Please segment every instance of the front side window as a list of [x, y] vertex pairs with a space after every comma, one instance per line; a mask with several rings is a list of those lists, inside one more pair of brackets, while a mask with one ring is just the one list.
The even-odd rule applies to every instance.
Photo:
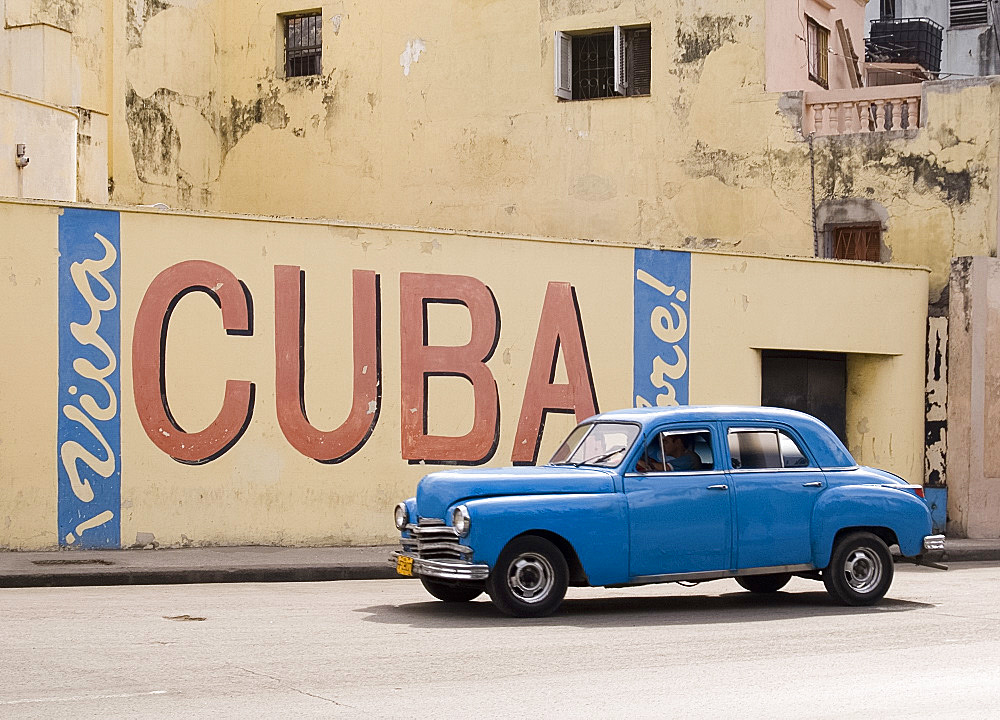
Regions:
[[556, 31], [556, 61], [555, 92], [558, 97], [570, 100], [581, 100], [619, 96], [650, 95], [651, 73], [651, 32], [649, 26], [626, 28], [616, 26], [613, 30], [570, 34]]
[[828, 75], [829, 30], [821, 26], [811, 18], [807, 18], [807, 54], [809, 79], [825, 88], [829, 88]]
[[805, 455], [791, 436], [779, 429], [733, 429], [729, 431], [728, 440], [732, 468], [748, 470], [753, 469], [775, 469], [808, 467], [809, 462]]
[[322, 74], [322, 13], [311, 13], [285, 17], [285, 77], [296, 77]]
[[622, 462], [639, 433], [639, 426], [627, 423], [592, 423], [576, 427], [553, 455], [550, 464], [593, 465], [605, 467], [616, 467]]
[[655, 434], [647, 444], [642, 455], [636, 463], [636, 471], [642, 473], [675, 472], [690, 472], [714, 469], [714, 462], [710, 431], [703, 429], [672, 430]]

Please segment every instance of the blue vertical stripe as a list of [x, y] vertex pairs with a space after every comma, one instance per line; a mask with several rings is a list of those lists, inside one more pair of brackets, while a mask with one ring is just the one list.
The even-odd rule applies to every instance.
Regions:
[[634, 257], [634, 279], [633, 401], [636, 407], [648, 406], [685, 405], [689, 403], [689, 345], [691, 322], [691, 255], [685, 252], [636, 249]]
[[120, 224], [118, 212], [65, 208], [59, 222], [58, 305], [59, 344], [57, 452], [59, 545], [90, 548], [120, 547], [121, 466], [120, 379], [121, 339], [120, 297]]

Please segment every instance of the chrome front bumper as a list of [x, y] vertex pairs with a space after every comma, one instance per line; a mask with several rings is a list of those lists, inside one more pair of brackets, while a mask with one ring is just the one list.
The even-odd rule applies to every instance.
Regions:
[[488, 565], [482, 564], [475, 564], [459, 560], [441, 560], [421, 559], [398, 550], [393, 552], [388, 561], [395, 567], [400, 556], [413, 557], [413, 575], [443, 580], [460, 581], [485, 581], [489, 574], [490, 569]]

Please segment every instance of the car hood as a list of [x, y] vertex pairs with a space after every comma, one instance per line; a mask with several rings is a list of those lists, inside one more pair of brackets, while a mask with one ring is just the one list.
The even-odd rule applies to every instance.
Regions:
[[418, 485], [416, 496], [418, 516], [422, 518], [443, 518], [448, 507], [460, 501], [473, 498], [512, 495], [586, 493], [614, 493], [614, 475], [605, 469], [564, 466], [530, 466], [509, 468], [482, 468], [431, 473], [424, 477]]

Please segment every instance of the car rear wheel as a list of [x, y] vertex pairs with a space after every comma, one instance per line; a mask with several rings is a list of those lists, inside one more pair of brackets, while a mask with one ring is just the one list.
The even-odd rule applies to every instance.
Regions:
[[789, 581], [791, 577], [791, 573], [775, 573], [773, 574], [766, 574], [742, 576], [736, 578], [737, 583], [745, 589], [753, 593], [768, 594], [776, 592], [785, 586]]
[[857, 532], [843, 537], [834, 548], [829, 565], [823, 572], [823, 580], [829, 594], [842, 604], [853, 606], [871, 605], [883, 598], [892, 582], [894, 571], [892, 557], [885, 542], [876, 535], [866, 532]]
[[483, 592], [484, 588], [481, 583], [449, 583], [428, 579], [421, 576], [420, 580], [424, 587], [431, 595], [440, 600], [453, 603], [462, 602], [468, 602], [476, 598]]
[[564, 598], [568, 583], [568, 567], [562, 552], [551, 542], [538, 536], [521, 536], [511, 541], [501, 553], [487, 581], [486, 588], [495, 606], [505, 614], [518, 617], [541, 617], [553, 613]]

